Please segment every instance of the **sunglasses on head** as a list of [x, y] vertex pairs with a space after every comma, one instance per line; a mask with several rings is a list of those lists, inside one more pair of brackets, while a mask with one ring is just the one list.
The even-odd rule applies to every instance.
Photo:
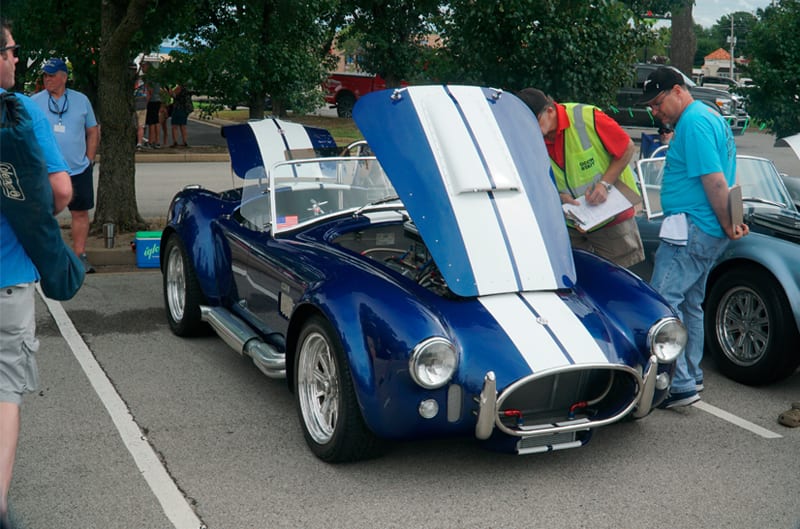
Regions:
[[0, 48], [0, 52], [3, 52], [10, 51], [13, 56], [15, 57], [19, 57], [19, 50], [21, 46], [17, 44], [16, 45], [3, 47], [4, 48]]

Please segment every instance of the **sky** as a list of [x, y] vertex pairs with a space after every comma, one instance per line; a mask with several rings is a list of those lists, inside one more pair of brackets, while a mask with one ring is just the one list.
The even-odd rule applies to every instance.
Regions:
[[707, 28], [714, 26], [719, 19], [723, 16], [734, 12], [743, 11], [755, 13], [758, 8], [764, 8], [771, 4], [771, 0], [695, 0], [695, 5], [693, 9], [693, 16], [695, 23]]

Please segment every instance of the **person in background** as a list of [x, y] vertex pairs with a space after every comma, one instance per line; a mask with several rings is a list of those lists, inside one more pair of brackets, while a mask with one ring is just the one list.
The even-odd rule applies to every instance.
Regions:
[[[618, 124], [596, 107], [577, 103], [559, 104], [540, 90], [533, 88], [525, 88], [517, 94], [537, 117], [551, 161], [551, 167], [562, 203], [578, 204], [576, 198], [585, 195], [587, 204], [596, 204], [605, 202], [612, 187], [619, 181], [636, 193], [637, 187], [629, 164], [635, 152], [635, 146], [631, 138]], [[633, 206], [592, 231], [579, 230], [571, 221], [567, 221], [569, 235], [573, 247], [590, 251], [608, 259], [623, 267], [629, 267], [644, 260], [643, 244], [634, 218], [635, 210]]]
[[[23, 394], [37, 390], [38, 372], [34, 355], [40, 346], [35, 334], [35, 284], [40, 275], [7, 220], [0, 211], [0, 403], [0, 528], [7, 529], [12, 527], [8, 507], [8, 498], [20, 429], [20, 410]], [[53, 194], [55, 215], [70, 203], [72, 191], [67, 165], [60, 153], [50, 125], [40, 109], [26, 96], [17, 93], [18, 98], [31, 117], [34, 131], [46, 159], [48, 175]], [[13, 39], [10, 22], [0, 18], [0, 94], [14, 87], [19, 46]]]
[[[144, 79], [141, 75], [137, 74], [134, 84], [134, 106], [136, 123], [137, 137], [137, 142], [136, 149], [140, 151], [145, 147], [145, 138], [144, 133], [146, 125], [147, 101], [147, 87]], [[147, 63], [143, 63], [140, 72], [145, 74]]]
[[158, 150], [161, 146], [159, 140], [160, 117], [161, 105], [161, 93], [160, 84], [152, 81], [145, 78], [147, 94], [146, 124], [148, 127], [148, 139], [150, 147]]
[[62, 155], [69, 165], [69, 172], [72, 182], [73, 198], [69, 205], [71, 216], [71, 233], [73, 249], [83, 263], [86, 273], [93, 273], [95, 270], [88, 260], [86, 253], [86, 246], [90, 225], [89, 212], [94, 206], [94, 160], [99, 144], [99, 129], [91, 103], [83, 93], [67, 88], [68, 70], [65, 62], [58, 58], [51, 58], [41, 67], [45, 89], [33, 95], [31, 99], [38, 105], [50, 123]]
[[[656, 252], [651, 284], [675, 309], [688, 330], [688, 342], [684, 351], [678, 358], [669, 396], [659, 407], [666, 408], [687, 406], [701, 399], [698, 392], [704, 390], [703, 373], [700, 365], [703, 355], [704, 337], [702, 305], [707, 277], [713, 264], [731, 240], [738, 239], [750, 233], [747, 224], [733, 225], [728, 202], [729, 187], [735, 183], [736, 161], [736, 147], [732, 130], [718, 112], [693, 98], [680, 74], [671, 68], [659, 67], [645, 80], [641, 102], [650, 105], [654, 117], [674, 128], [674, 136], [667, 151], [661, 190], [661, 202], [665, 216], [661, 229], [662, 240]], [[663, 240], [668, 233], [670, 242]]]
[[674, 131], [670, 126], [663, 125], [658, 128], [659, 139], [660, 145], [668, 145], [672, 139], [674, 135]]
[[159, 111], [159, 124], [165, 147], [168, 143], [169, 139], [168, 120], [170, 120], [172, 108], [172, 96], [168, 87], [160, 87], [160, 99], [161, 103]]
[[190, 91], [183, 85], [179, 84], [172, 90], [173, 106], [171, 121], [173, 142], [171, 147], [178, 147], [177, 139], [179, 129], [182, 141], [181, 147], [188, 147], [187, 138], [188, 138], [187, 129], [187, 125], [188, 117], [193, 110], [192, 96]]

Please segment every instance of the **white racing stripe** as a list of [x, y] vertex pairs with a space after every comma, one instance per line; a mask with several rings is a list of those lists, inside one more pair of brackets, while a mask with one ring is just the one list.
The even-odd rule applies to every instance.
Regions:
[[[477, 298], [501, 326], [523, 356], [533, 372], [579, 363], [609, 363], [599, 347], [583, 326], [555, 294], [543, 292], [532, 294], [525, 294], [527, 302], [541, 315], [540, 319], [517, 294], [503, 294]], [[559, 343], [553, 335], [558, 336]], [[548, 327], [553, 331], [552, 335]]]
[[139, 470], [159, 502], [166, 516], [176, 529], [198, 529], [204, 526], [165, 469], [133, 418], [128, 408], [102, 369], [59, 302], [48, 299], [37, 284], [37, 290], [47, 306], [60, 331], [109, 414], [118, 431], [123, 442], [131, 454]]
[[555, 335], [559, 338], [563, 346], [576, 364], [587, 363], [609, 363], [607, 358], [593, 337], [574, 313], [556, 294], [545, 292], [527, 292], [522, 294], [526, 301], [545, 319]]
[[711, 414], [730, 423], [753, 433], [767, 439], [775, 439], [782, 438], [781, 435], [764, 428], [735, 415], [726, 411], [709, 404], [701, 400], [696, 402], [692, 406]]
[[540, 225], [527, 196], [524, 192], [520, 176], [499, 126], [486, 100], [484, 93], [471, 87], [453, 86], [449, 88], [459, 101], [466, 100], [462, 106], [465, 116], [480, 146], [491, 176], [498, 188], [516, 187], [519, 192], [496, 192], [495, 196], [509, 243], [513, 259], [517, 264], [521, 282], [521, 290], [537, 290], [558, 288], [551, 262], [546, 256], [547, 249], [542, 234], [549, 228]]
[[[477, 285], [478, 292], [485, 293], [557, 288], [556, 281], [536, 219], [524, 190], [512, 158], [501, 138], [501, 133], [482, 92], [474, 89], [451, 87], [461, 106], [457, 107], [442, 87], [419, 87], [414, 92], [412, 100], [448, 192], [448, 199], [454, 212]], [[487, 192], [493, 184], [499, 188], [493, 193], [504, 214], [502, 218], [498, 218], [497, 212]], [[501, 146], [503, 148], [485, 151], [461, 147], [472, 145], [477, 141], [482, 145]], [[447, 138], [447, 144], [440, 143], [438, 138]], [[459, 107], [466, 113], [460, 114]]]

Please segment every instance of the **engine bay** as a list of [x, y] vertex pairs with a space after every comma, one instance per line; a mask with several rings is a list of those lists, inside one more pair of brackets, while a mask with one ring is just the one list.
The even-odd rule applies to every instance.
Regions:
[[415, 224], [409, 219], [401, 224], [386, 225], [346, 234], [337, 239], [333, 242], [369, 258], [380, 262], [392, 270], [414, 281], [421, 286], [441, 296], [452, 298], [457, 297], [448, 287], [437, 265], [421, 237]]

